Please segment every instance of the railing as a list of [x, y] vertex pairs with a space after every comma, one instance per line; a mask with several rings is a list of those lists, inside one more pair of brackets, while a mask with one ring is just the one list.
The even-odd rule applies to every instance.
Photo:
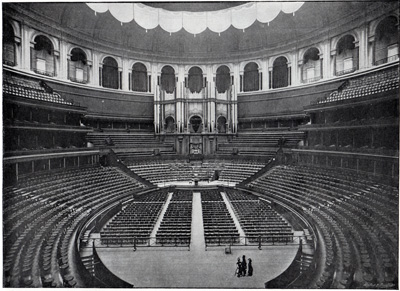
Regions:
[[357, 70], [357, 67], [355, 66], [353, 67], [345, 70], [337, 71], [336, 72], [336, 76], [340, 76], [351, 73]]
[[[210, 247], [231, 246], [235, 246], [239, 247], [243, 246], [258, 247], [259, 250], [263, 246], [286, 245], [290, 244], [293, 245], [301, 245], [302, 236], [295, 236], [291, 234], [283, 235], [285, 234], [277, 234], [273, 235], [253, 236], [221, 236], [205, 237], [205, 250]], [[163, 237], [135, 237], [131, 237], [117, 238], [118, 237], [110, 238], [103, 237], [94, 239], [93, 240], [97, 249], [102, 248], [116, 248], [125, 247], [132, 248], [135, 250], [140, 247], [182, 247], [190, 249], [191, 240], [190, 237], [167, 236]]]
[[206, 251], [208, 247], [229, 246], [254, 246], [259, 248], [260, 250], [262, 246], [282, 245], [293, 244], [297, 245], [301, 243], [301, 236], [285, 235], [281, 235], [274, 235], [252, 236], [239, 236], [223, 237], [219, 236], [207, 237], [205, 238], [206, 246]]
[[303, 83], [310, 83], [318, 81], [322, 79], [322, 76], [317, 76], [317, 77], [306, 79], [303, 80]]
[[78, 79], [74, 77], [69, 77], [70, 80], [77, 83], [86, 84], [88, 83], [88, 80], [86, 79]]
[[135, 251], [137, 247], [187, 247], [190, 251], [190, 241], [191, 243], [190, 237], [187, 238], [174, 236], [152, 237], [133, 237], [128, 238], [105, 238], [103, 237], [99, 239], [94, 239], [96, 248], [121, 247], [133, 247]]
[[33, 70], [35, 73], [47, 76], [54, 77], [55, 75], [55, 73], [53, 72], [40, 70], [38, 69], [33, 69]]
[[390, 62], [392, 62], [398, 59], [399, 59], [399, 55], [397, 54], [389, 57], [387, 57], [386, 58], [376, 61], [375, 60], [375, 65], [379, 65], [384, 64]]

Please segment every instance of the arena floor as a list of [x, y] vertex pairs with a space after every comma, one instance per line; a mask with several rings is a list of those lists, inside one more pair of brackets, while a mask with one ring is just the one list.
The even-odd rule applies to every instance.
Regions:
[[[101, 259], [111, 272], [138, 288], [264, 288], [264, 283], [279, 275], [290, 265], [300, 245], [275, 246], [264, 246], [261, 251], [254, 247], [232, 247], [232, 254], [224, 254], [224, 247], [212, 247], [207, 250], [191, 249], [161, 248], [138, 248], [136, 252], [131, 248], [96, 248]], [[244, 255], [252, 259], [254, 272], [252, 277], [235, 277], [236, 259]]]
[[[190, 249], [186, 247], [139, 247], [134, 252], [132, 247], [110, 248], [97, 244], [97, 250], [100, 258], [110, 271], [122, 279], [139, 288], [264, 288], [264, 283], [274, 278], [283, 272], [292, 262], [299, 247], [298, 243], [286, 245], [263, 246], [260, 251], [257, 246], [233, 246], [230, 254], [225, 254], [225, 246], [206, 247], [204, 237], [203, 223], [201, 200], [200, 192], [193, 190], [191, 241]], [[252, 277], [239, 277], [235, 276], [237, 258], [244, 256], [252, 259], [254, 272]], [[240, 229], [239, 223], [234, 214], [232, 216]], [[302, 236], [303, 232], [295, 232], [295, 236]]]

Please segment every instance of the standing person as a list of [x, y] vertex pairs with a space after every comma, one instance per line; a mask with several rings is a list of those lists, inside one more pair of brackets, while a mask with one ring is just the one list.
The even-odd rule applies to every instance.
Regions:
[[252, 276], [253, 274], [252, 259], [250, 258], [247, 260], [249, 261], [248, 264], [248, 276]]
[[241, 266], [242, 270], [242, 276], [246, 276], [247, 265], [245, 255], [243, 255], [242, 260]]
[[237, 277], [240, 277], [242, 272], [242, 265], [240, 261], [240, 258], [238, 258], [237, 261], [237, 266], [236, 270], [235, 275], [237, 275]]

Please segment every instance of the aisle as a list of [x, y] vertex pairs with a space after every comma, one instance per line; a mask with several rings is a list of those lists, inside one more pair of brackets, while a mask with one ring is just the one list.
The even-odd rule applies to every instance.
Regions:
[[165, 212], [166, 212], [169, 205], [169, 203], [172, 198], [173, 192], [169, 192], [168, 195], [167, 199], [164, 205], [163, 204], [163, 209], [162, 209], [155, 225], [151, 233], [150, 237], [156, 237], [156, 234], [160, 226], [164, 216]]
[[192, 252], [204, 251], [205, 249], [205, 243], [203, 223], [202, 210], [201, 197], [201, 193], [199, 192], [193, 192], [192, 211], [192, 216], [191, 239], [191, 245], [190, 247]]

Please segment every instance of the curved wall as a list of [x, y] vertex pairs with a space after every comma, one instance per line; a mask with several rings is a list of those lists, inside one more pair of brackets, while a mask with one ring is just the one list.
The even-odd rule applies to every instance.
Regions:
[[[247, 32], [228, 32], [236, 36], [238, 48], [234, 49], [225, 48], [223, 44], [229, 35], [221, 35], [222, 41], [209, 51], [196, 51], [176, 49], [173, 42], [178, 36], [194, 46], [198, 43], [216, 42], [215, 38], [209, 39], [202, 34], [193, 39], [188, 34], [173, 35], [168, 41], [156, 30], [148, 32], [166, 45], [163, 49], [154, 49], [154, 45], [147, 46], [148, 37], [143, 34], [133, 35], [134, 40], [120, 38], [126, 35], [126, 27], [122, 27], [124, 35], [111, 36], [105, 31], [118, 31], [110, 15], [95, 21], [89, 18], [89, 8], [83, 3], [74, 4], [82, 9], [78, 23], [72, 24], [74, 10], [65, 4], [60, 3], [22, 4], [10, 4], [4, 5], [3, 15], [10, 23], [14, 29], [16, 53], [16, 65], [11, 70], [43, 78], [67, 99], [72, 99], [88, 108], [89, 115], [114, 116], [135, 119], [152, 120], [154, 116], [153, 102], [162, 68], [166, 65], [171, 65], [175, 70], [177, 85], [184, 84], [190, 68], [194, 66], [200, 66], [212, 89], [215, 85], [216, 70], [223, 64], [229, 67], [234, 89], [237, 95], [239, 121], [243, 119], [260, 118], [282, 114], [298, 114], [312, 101], [337, 88], [342, 78], [338, 77], [336, 60], [340, 52], [336, 50], [339, 40], [346, 35], [353, 35], [357, 53], [355, 72], [366, 72], [375, 67], [374, 48], [376, 28], [381, 20], [390, 15], [398, 15], [398, 3], [392, 2], [385, 5], [378, 2], [366, 4], [366, 10], [349, 15], [349, 11], [356, 10], [358, 4], [347, 4], [334, 14], [344, 15], [338, 19], [328, 21], [323, 19], [329, 6], [321, 5], [315, 14], [320, 14], [317, 23], [312, 24], [300, 10], [286, 27], [276, 28], [272, 22], [271, 33], [264, 27], [257, 27], [256, 23]], [[31, 49], [36, 35], [43, 35], [49, 38], [54, 47], [55, 65], [55, 76], [50, 78], [33, 72], [31, 65]], [[86, 54], [89, 71], [88, 85], [82, 85], [68, 80], [68, 62], [73, 47], [82, 48]], [[107, 55], [117, 60], [120, 85], [120, 89], [108, 89], [100, 86], [102, 61]], [[139, 61], [146, 65], [150, 84], [149, 93], [133, 92], [130, 88], [130, 76], [133, 64]], [[321, 68], [318, 78], [306, 79], [304, 75], [304, 54], [311, 47], [318, 48]], [[273, 89], [273, 63], [280, 55], [287, 59], [289, 87]], [[244, 66], [250, 62], [257, 62], [259, 75], [259, 90], [251, 92], [243, 92]], [[251, 42], [261, 37], [271, 40], [253, 47], [246, 45], [246, 41]], [[299, 17], [305, 18], [301, 24], [305, 27], [294, 26]], [[285, 17], [281, 14], [277, 19], [278, 23]], [[268, 37], [259, 35], [264, 30]], [[291, 29], [295, 29], [295, 35], [291, 34]], [[84, 16], [88, 19], [87, 24], [83, 20]], [[279, 31], [282, 36], [281, 42], [279, 36]], [[139, 44], [133, 47], [132, 42]]]

